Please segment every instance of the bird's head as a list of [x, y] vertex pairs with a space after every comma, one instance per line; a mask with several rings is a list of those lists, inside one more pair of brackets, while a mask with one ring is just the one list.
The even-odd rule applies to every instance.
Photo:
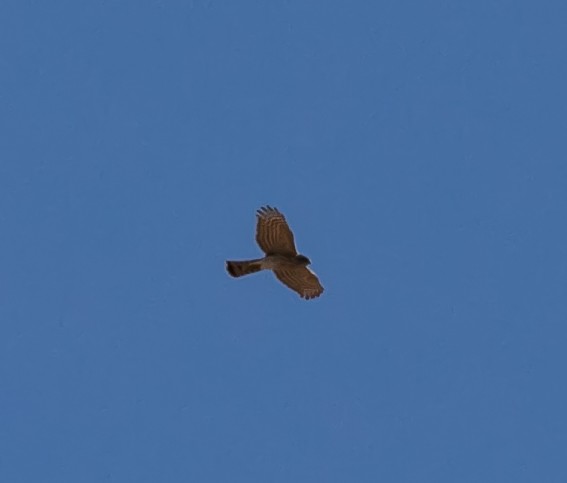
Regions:
[[302, 265], [306, 266], [311, 264], [311, 262], [308, 257], [307, 257], [303, 255], [297, 255], [295, 258], [297, 262], [301, 264]]

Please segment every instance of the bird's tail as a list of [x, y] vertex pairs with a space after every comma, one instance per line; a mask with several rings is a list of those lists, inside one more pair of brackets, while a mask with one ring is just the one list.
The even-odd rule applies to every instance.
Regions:
[[262, 270], [261, 259], [254, 259], [256, 260], [238, 261], [226, 261], [226, 268], [229, 274], [234, 277], [240, 277], [249, 274], [257, 272]]

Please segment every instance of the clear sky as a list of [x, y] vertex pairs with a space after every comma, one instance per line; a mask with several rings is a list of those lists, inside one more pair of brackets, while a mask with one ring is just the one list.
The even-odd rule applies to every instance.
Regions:
[[[213, 482], [563, 483], [567, 481], [567, 154], [567, 7], [565, 1], [343, 1], [325, 0], [61, 1], [2, 0], [0, 14], [0, 481], [8, 483]], [[255, 210], [266, 203], [278, 207], [290, 221], [300, 251], [309, 257], [326, 290], [321, 298], [305, 302], [266, 272], [235, 280], [225, 273], [224, 260], [256, 257]]]

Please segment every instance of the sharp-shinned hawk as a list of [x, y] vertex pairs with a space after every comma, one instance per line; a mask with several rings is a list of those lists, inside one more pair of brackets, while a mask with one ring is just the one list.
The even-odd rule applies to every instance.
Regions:
[[243, 261], [226, 261], [227, 272], [234, 278], [264, 270], [272, 270], [277, 278], [284, 284], [299, 294], [301, 298], [310, 299], [320, 296], [324, 290], [317, 277], [308, 267], [311, 262], [307, 257], [298, 253], [295, 246], [293, 233], [289, 227], [284, 216], [275, 208], [267, 206], [257, 211], [257, 222], [256, 241], [266, 256], [258, 259]]

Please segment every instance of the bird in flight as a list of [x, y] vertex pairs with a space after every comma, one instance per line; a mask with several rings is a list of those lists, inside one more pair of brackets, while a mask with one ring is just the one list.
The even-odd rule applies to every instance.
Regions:
[[324, 289], [317, 277], [308, 267], [311, 262], [307, 257], [298, 253], [295, 246], [293, 233], [289, 227], [285, 218], [276, 208], [266, 206], [257, 210], [257, 220], [256, 241], [265, 254], [264, 258], [242, 261], [226, 261], [226, 269], [231, 276], [238, 277], [264, 270], [272, 270], [277, 278], [285, 285], [299, 294], [301, 298], [310, 299], [318, 297], [323, 293]]

